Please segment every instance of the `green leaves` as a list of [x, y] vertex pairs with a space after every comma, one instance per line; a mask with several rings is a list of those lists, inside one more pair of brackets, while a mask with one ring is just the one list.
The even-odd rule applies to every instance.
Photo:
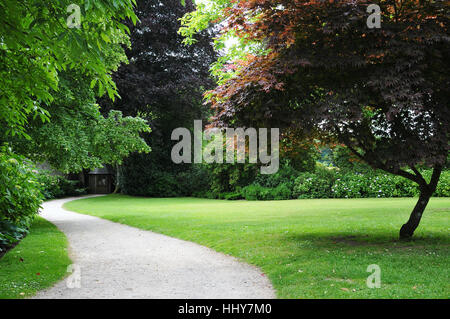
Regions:
[[[26, 0], [18, 2], [14, 0], [5, 0], [0, 3], [0, 32], [3, 36], [0, 45], [0, 80], [2, 91], [0, 102], [0, 121], [6, 129], [0, 131], [1, 135], [26, 135], [25, 127], [29, 117], [37, 115], [48, 121], [48, 117], [43, 111], [53, 99], [54, 94], [58, 90], [59, 72], [68, 68], [85, 75], [93, 76], [99, 84], [99, 94], [107, 93], [110, 98], [117, 96], [116, 89], [111, 78], [111, 72], [117, 69], [118, 65], [126, 60], [121, 45], [128, 45], [128, 37], [129, 29], [118, 21], [132, 19], [136, 24], [136, 17], [133, 11], [134, 0], [122, 0], [106, 1], [83, 0], [81, 7], [81, 29], [71, 28], [67, 25], [68, 14], [67, 7], [72, 3], [67, 0], [58, 1], [44, 0]], [[112, 60], [107, 58], [112, 50], [120, 50], [121, 57]]]
[[150, 128], [147, 124], [146, 120], [138, 117], [123, 117], [122, 112], [118, 111], [110, 111], [107, 118], [100, 118], [96, 127], [95, 139], [93, 144], [94, 146], [94, 154], [98, 154], [104, 164], [121, 164], [124, 158], [133, 152], [146, 153], [152, 151], [146, 143], [143, 138], [140, 137], [140, 133], [147, 132], [151, 132]]
[[27, 229], [40, 206], [42, 199], [39, 189], [34, 168], [29, 161], [24, 158], [13, 153], [6, 144], [0, 147], [0, 194], [3, 194], [0, 198], [0, 251], [23, 237], [26, 233]]

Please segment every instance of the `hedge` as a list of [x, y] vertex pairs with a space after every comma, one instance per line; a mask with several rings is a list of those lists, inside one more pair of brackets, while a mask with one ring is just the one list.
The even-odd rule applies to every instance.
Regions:
[[[372, 198], [395, 197], [413, 197], [419, 195], [419, 189], [417, 184], [404, 178], [380, 172], [367, 172], [363, 173], [353, 172], [341, 172], [335, 169], [321, 168], [314, 173], [301, 173], [293, 182], [289, 180], [280, 183], [276, 186], [272, 188], [263, 186], [257, 183], [252, 184], [243, 188], [240, 193], [242, 198], [250, 200], [304, 199], [323, 198]], [[443, 171], [441, 178], [434, 196], [439, 197], [450, 197], [450, 171]], [[423, 174], [426, 179], [431, 178], [431, 171], [424, 171]], [[239, 197], [233, 196], [233, 200]]]

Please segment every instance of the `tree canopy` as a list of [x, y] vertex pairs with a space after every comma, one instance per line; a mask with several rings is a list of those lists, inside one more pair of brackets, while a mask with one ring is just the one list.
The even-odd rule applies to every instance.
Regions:
[[127, 60], [123, 49], [129, 45], [129, 28], [122, 22], [129, 18], [135, 24], [137, 19], [134, 13], [135, 0], [80, 0], [77, 5], [68, 0], [55, 1], [49, 0], [27, 0], [21, 1], [5, 0], [0, 2], [0, 175], [2, 182], [0, 201], [0, 244], [11, 244], [25, 232], [17, 232], [18, 227], [23, 230], [27, 228], [37, 212], [45, 191], [38, 179], [45, 175], [35, 170], [32, 162], [45, 161], [64, 173], [77, 172], [85, 168], [95, 168], [107, 163], [116, 164], [121, 162], [124, 157], [135, 151], [149, 152], [150, 148], [140, 136], [141, 131], [150, 131], [146, 121], [140, 118], [124, 117], [120, 111], [110, 111], [107, 117], [102, 116], [96, 103], [96, 96], [107, 94], [113, 101], [118, 95], [111, 73]]
[[134, 26], [131, 20], [127, 22], [130, 32], [131, 47], [125, 49], [129, 64], [123, 65], [112, 75], [121, 98], [114, 101], [107, 99], [99, 100], [102, 112], [106, 113], [112, 109], [117, 109], [129, 116], [139, 116], [147, 120], [152, 129], [152, 133], [144, 136], [153, 151], [151, 156], [135, 154], [124, 163], [123, 174], [125, 189], [127, 193], [153, 195], [162, 194], [167, 188], [167, 183], [161, 183], [163, 190], [155, 180], [163, 173], [168, 175], [190, 168], [185, 165], [175, 165], [171, 159], [171, 148], [174, 143], [171, 139], [172, 130], [178, 127], [192, 128], [194, 119], [206, 119], [210, 114], [208, 108], [202, 105], [202, 95], [205, 90], [212, 88], [214, 83], [209, 73], [209, 67], [215, 60], [216, 55], [212, 43], [212, 30], [205, 30], [195, 36], [196, 43], [190, 46], [185, 45], [183, 36], [177, 33], [181, 25], [179, 19], [185, 14], [195, 9], [192, 1], [186, 1], [184, 6], [177, 0], [137, 0], [136, 14], [140, 21]]
[[[229, 73], [215, 89], [206, 94], [216, 112], [215, 125], [222, 126], [237, 122], [252, 125], [268, 124], [289, 130], [293, 129], [318, 135], [322, 138], [345, 144], [355, 154], [373, 167], [413, 180], [420, 185], [422, 195], [407, 224], [402, 227], [400, 237], [410, 237], [419, 223], [423, 211], [436, 187], [441, 171], [447, 160], [450, 112], [448, 102], [450, 84], [447, 70], [449, 69], [448, 2], [407, 0], [395, 1], [378, 1], [382, 11], [381, 28], [369, 28], [366, 23], [369, 16], [367, 8], [371, 1], [283, 1], [263, 0], [259, 1], [223, 1], [221, 9], [202, 15], [208, 19], [213, 16], [223, 34], [233, 34], [241, 44], [249, 46], [256, 42], [264, 46], [256, 53], [248, 51], [245, 59], [236, 59], [223, 72]], [[193, 14], [185, 20], [184, 33], [188, 36], [205, 23]], [[417, 168], [421, 165], [433, 168], [434, 173], [430, 180], [426, 181]]]
[[69, 0], [54, 1], [50, 0], [26, 0], [22, 1], [6, 0], [0, 3], [0, 32], [2, 36], [0, 42], [0, 123], [8, 128], [3, 131], [3, 135], [27, 134], [24, 128], [30, 118], [39, 116], [43, 121], [48, 120], [50, 115], [46, 106], [51, 103], [57, 90], [61, 71], [69, 69], [91, 77], [92, 86], [97, 85], [99, 95], [107, 92], [111, 99], [117, 94], [115, 85], [111, 78], [111, 73], [117, 65], [106, 63], [111, 46], [128, 43], [127, 38], [128, 28], [121, 21], [127, 18], [137, 21], [133, 9], [134, 0], [97, 1], [87, 0], [80, 1], [80, 10], [81, 24], [79, 28], [69, 25], [70, 12], [69, 7], [73, 2]]
[[[11, 144], [14, 150], [37, 162], [47, 162], [54, 168], [66, 173], [82, 171], [82, 169], [99, 167], [103, 164], [116, 163], [132, 152], [150, 150], [138, 134], [144, 131], [149, 131], [147, 124], [140, 118], [122, 117], [117, 111], [107, 118], [102, 116], [96, 103], [96, 97], [108, 92], [108, 98], [113, 99], [118, 95], [111, 74], [122, 63], [128, 62], [123, 48], [129, 46], [128, 27], [120, 21], [129, 18], [134, 24], [137, 20], [133, 10], [133, 1], [86, 1], [81, 2], [79, 27], [73, 26], [69, 16], [74, 7], [69, 1], [23, 1], [19, 3], [7, 1], [0, 4], [3, 9], [0, 20], [4, 29], [0, 59], [2, 63], [2, 97], [0, 101], [0, 121], [5, 124], [0, 130], [1, 139]], [[123, 138], [122, 144], [116, 141]]]

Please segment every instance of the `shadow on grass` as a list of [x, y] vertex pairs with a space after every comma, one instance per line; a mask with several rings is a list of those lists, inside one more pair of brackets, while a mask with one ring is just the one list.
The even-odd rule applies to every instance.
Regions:
[[329, 249], [330, 247], [343, 248], [361, 248], [368, 247], [372, 248], [376, 247], [383, 248], [401, 249], [414, 248], [435, 248], [438, 246], [444, 248], [450, 247], [450, 239], [440, 232], [435, 232], [431, 231], [421, 235], [418, 235], [407, 241], [401, 240], [396, 236], [388, 234], [372, 233], [371, 234], [340, 232], [326, 232], [311, 234], [293, 234], [283, 236], [286, 241], [295, 242], [307, 242], [313, 247], [318, 248]]

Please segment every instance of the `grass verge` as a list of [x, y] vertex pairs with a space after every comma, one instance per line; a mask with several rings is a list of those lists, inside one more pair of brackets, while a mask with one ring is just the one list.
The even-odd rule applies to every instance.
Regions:
[[29, 234], [14, 248], [8, 252], [0, 260], [0, 299], [12, 299], [29, 297], [33, 295], [38, 291], [49, 287], [63, 278], [67, 273], [67, 267], [71, 262], [68, 256], [67, 247], [67, 240], [64, 234], [58, 230], [55, 226], [41, 217], [37, 217], [33, 223]]
[[[262, 269], [272, 282], [279, 298], [448, 298], [450, 294], [450, 235], [450, 198], [432, 198], [412, 242], [401, 242], [397, 241], [399, 228], [407, 219], [416, 199], [409, 198], [385, 199], [331, 199], [276, 201], [226, 201], [190, 198], [140, 198], [118, 195], [77, 200], [64, 204], [67, 209], [198, 243], [237, 257]], [[381, 288], [367, 288], [366, 281], [368, 276], [367, 267], [375, 263], [381, 267]]]

